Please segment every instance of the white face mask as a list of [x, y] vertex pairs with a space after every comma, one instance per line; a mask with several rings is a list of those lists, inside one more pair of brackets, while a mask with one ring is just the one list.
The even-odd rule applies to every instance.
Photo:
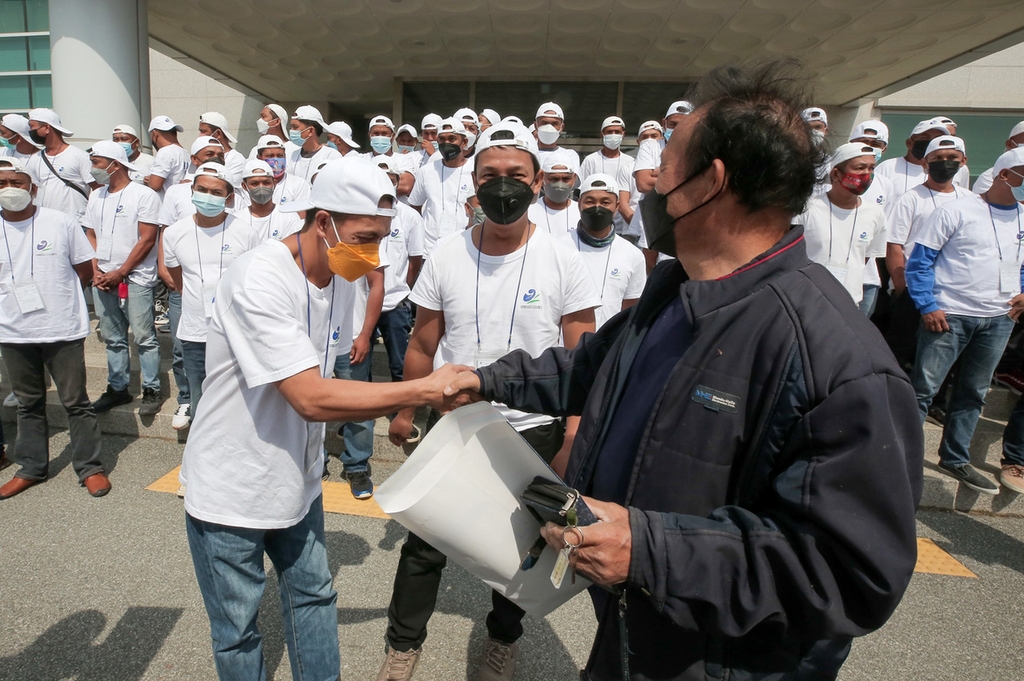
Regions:
[[602, 140], [603, 146], [611, 150], [617, 150], [620, 146], [623, 140], [623, 135], [619, 134], [608, 134], [603, 136]]
[[475, 144], [477, 137], [476, 135], [472, 133], [467, 131], [467, 138], [466, 149], [472, 149]]
[[558, 130], [551, 124], [546, 124], [537, 128], [538, 138], [540, 142], [546, 145], [553, 145], [558, 141], [560, 134]]
[[268, 122], [261, 118], [256, 120], [256, 124], [258, 132], [261, 136], [267, 134], [270, 126]]
[[27, 190], [21, 188], [11, 187], [0, 189], [0, 208], [12, 212], [19, 212], [28, 207], [32, 200], [31, 193]]

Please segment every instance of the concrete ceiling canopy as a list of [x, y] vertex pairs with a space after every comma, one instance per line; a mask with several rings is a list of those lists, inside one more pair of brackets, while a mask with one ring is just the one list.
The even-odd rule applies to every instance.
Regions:
[[177, 0], [148, 3], [150, 34], [160, 42], [252, 90], [282, 101], [344, 101], [348, 110], [371, 112], [392, 95], [394, 80], [544, 79], [670, 81], [696, 77], [714, 66], [790, 55], [802, 60], [813, 75], [820, 104], [844, 104], [885, 94], [1024, 40], [1024, 4], [1018, 0], [863, 0], [859, 3], [837, 0], [294, 0], [219, 0], [215, 3]]

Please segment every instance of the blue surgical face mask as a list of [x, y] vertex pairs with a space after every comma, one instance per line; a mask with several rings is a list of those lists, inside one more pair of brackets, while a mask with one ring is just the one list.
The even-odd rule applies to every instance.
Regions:
[[399, 153], [405, 154], [414, 151], [415, 145], [408, 146], [406, 145], [398, 145]]
[[221, 197], [206, 193], [194, 192], [192, 196], [192, 202], [199, 213], [206, 217], [212, 218], [224, 213], [226, 204], [226, 197]]
[[874, 154], [876, 162], [876, 164], [881, 161], [882, 156], [883, 154], [882, 150], [875, 148], [874, 150]]
[[290, 129], [289, 132], [289, 138], [292, 143], [299, 146], [303, 145], [305, 140], [303, 139], [302, 135], [304, 131], [300, 130]]
[[[1024, 202], [1024, 182], [1019, 186], [1006, 185], [1009, 186], [1015, 201], [1020, 202]], [[1024, 176], [1008, 168], [1009, 172], [1020, 177], [1024, 180]]]
[[331, 149], [338, 150], [338, 148], [336, 144], [332, 141], [328, 141], [327, 145], [325, 145], [331, 148]]
[[672, 136], [673, 130], [672, 128], [666, 128], [664, 131], [664, 139], [666, 143], [670, 140], [671, 136]]
[[6, 138], [0, 136], [0, 142], [5, 148], [10, 149], [14, 149], [16, 145], [10, 141]]
[[125, 150], [126, 156], [130, 158], [134, 152], [132, 143], [119, 142], [120, 146]]
[[378, 154], [384, 154], [391, 150], [392, 146], [392, 141], [390, 137], [384, 136], [370, 136], [370, 147]]

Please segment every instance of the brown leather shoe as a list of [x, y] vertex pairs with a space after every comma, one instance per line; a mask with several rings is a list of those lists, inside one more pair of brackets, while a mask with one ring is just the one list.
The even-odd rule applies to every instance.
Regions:
[[22, 492], [41, 481], [22, 478], [18, 477], [14, 477], [7, 483], [0, 488], [0, 499], [8, 499]]
[[5, 449], [0, 448], [0, 472], [14, 463], [7, 457]]
[[104, 473], [100, 472], [89, 476], [82, 482], [93, 497], [101, 497], [107, 494], [111, 489], [111, 484], [107, 476]]

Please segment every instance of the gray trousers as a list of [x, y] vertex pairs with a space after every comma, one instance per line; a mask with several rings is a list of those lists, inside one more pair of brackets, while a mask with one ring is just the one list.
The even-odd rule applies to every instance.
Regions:
[[15, 395], [18, 399], [18, 431], [12, 460], [22, 467], [15, 476], [31, 480], [45, 480], [48, 475], [49, 451], [45, 375], [46, 370], [52, 376], [59, 398], [68, 415], [72, 453], [72, 464], [81, 482], [92, 474], [104, 472], [99, 458], [101, 447], [100, 429], [87, 392], [84, 350], [84, 339], [72, 341], [38, 344], [0, 344], [0, 352]]

